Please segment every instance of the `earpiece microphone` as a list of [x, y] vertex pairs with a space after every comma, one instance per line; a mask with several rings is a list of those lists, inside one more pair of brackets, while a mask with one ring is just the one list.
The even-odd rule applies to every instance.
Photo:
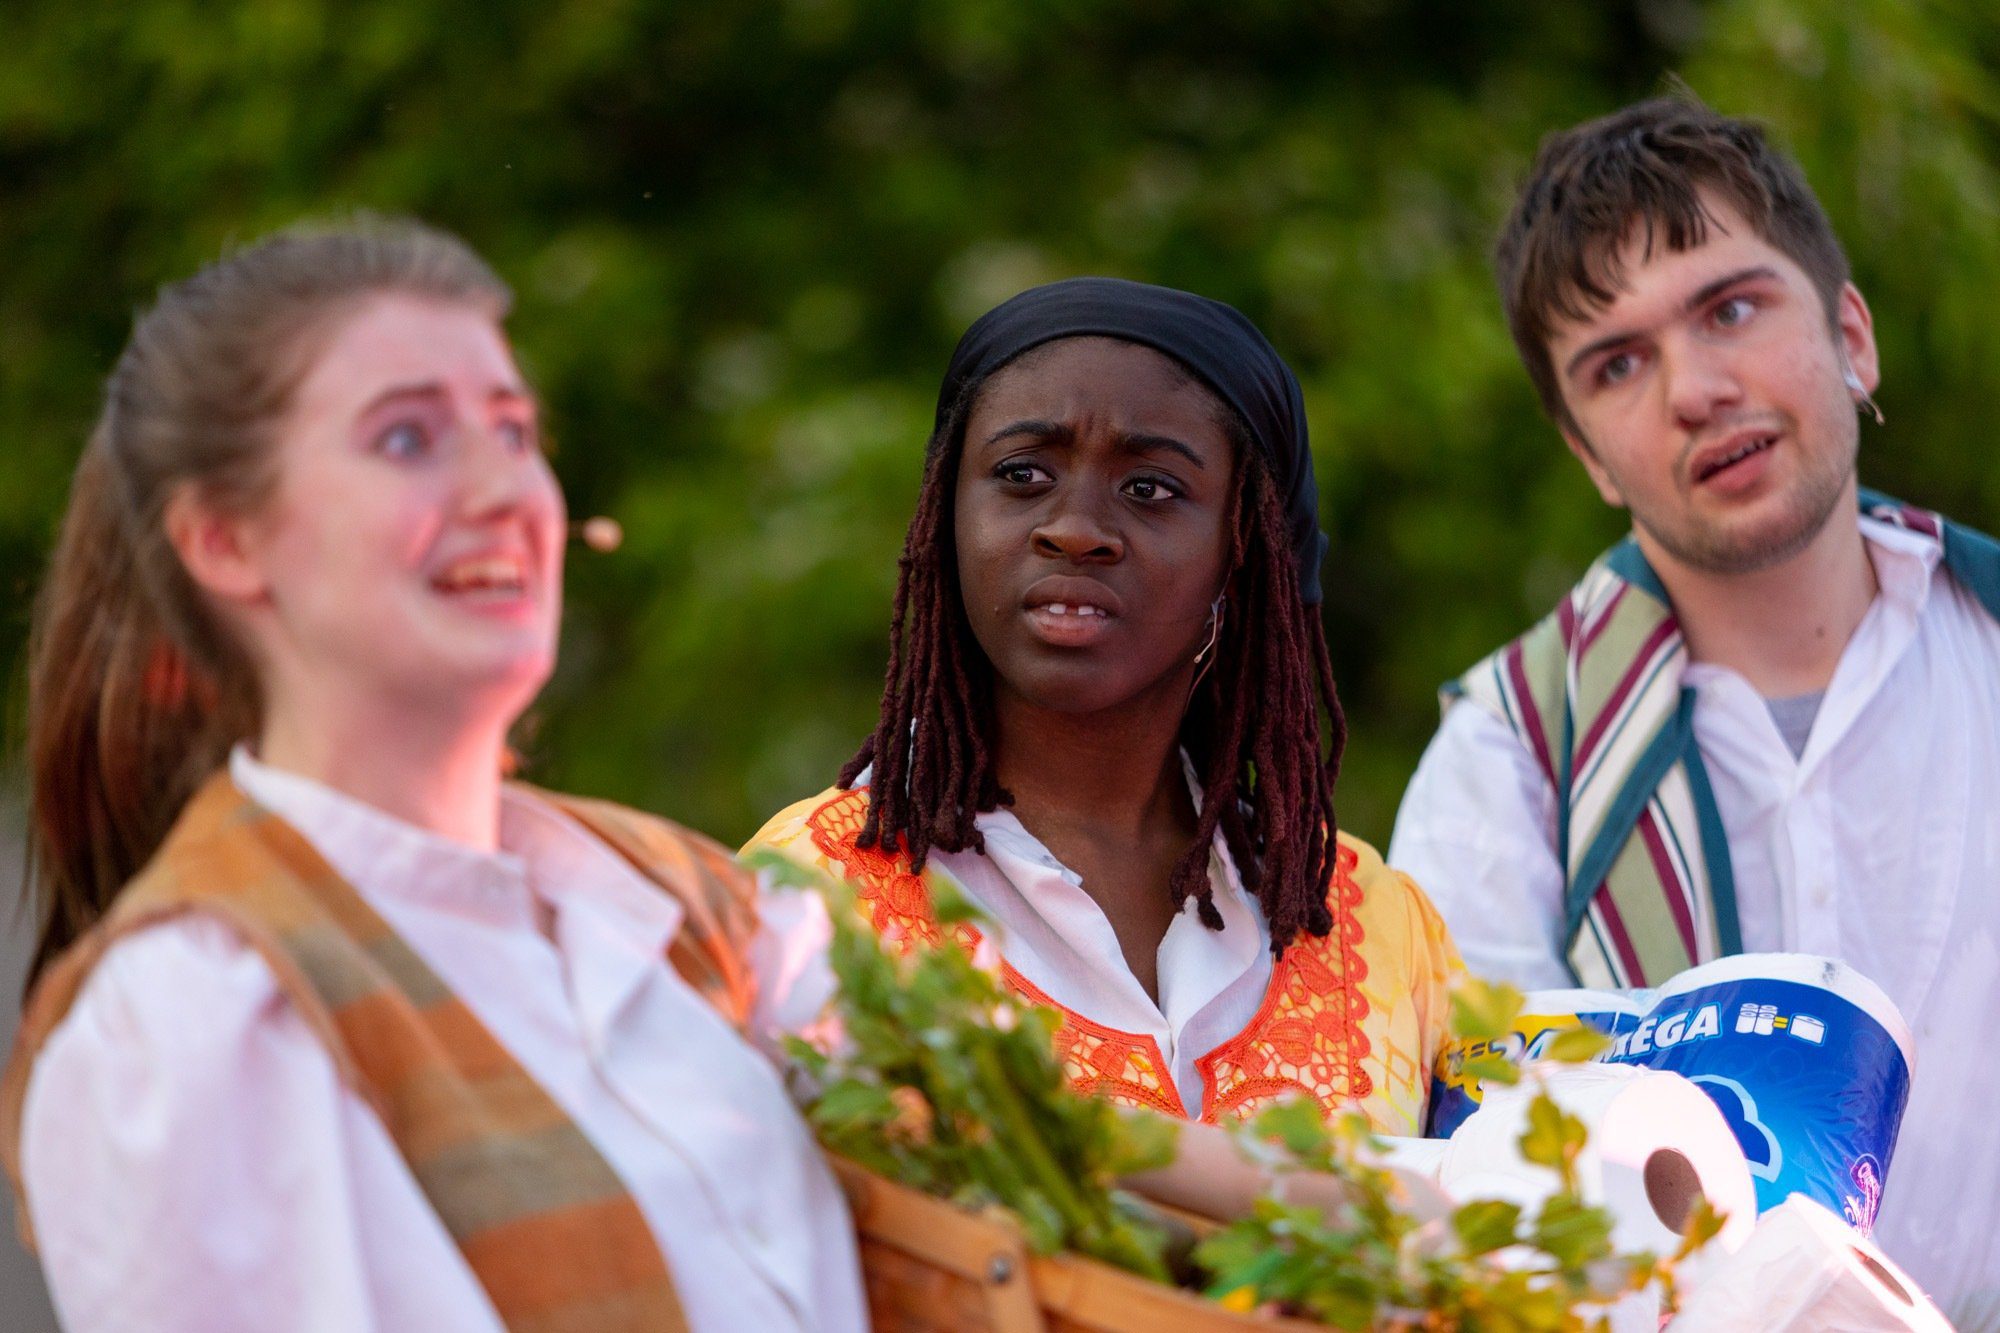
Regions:
[[600, 515], [569, 524], [569, 535], [572, 540], [579, 540], [591, 550], [600, 553], [609, 553], [616, 550], [622, 543], [624, 536], [622, 526], [616, 519]]
[[1193, 697], [1194, 691], [1208, 671], [1214, 660], [1214, 652], [1219, 636], [1223, 610], [1226, 604], [1226, 590], [1216, 597], [1211, 607], [1209, 635], [1207, 641], [1193, 659], [1197, 669], [1189, 691], [1189, 700]]
[[1858, 410], [1864, 411], [1872, 415], [1878, 425], [1885, 425], [1886, 418], [1880, 407], [1874, 401], [1851, 364], [1844, 366], [1843, 376], [1845, 385], [1855, 397]]

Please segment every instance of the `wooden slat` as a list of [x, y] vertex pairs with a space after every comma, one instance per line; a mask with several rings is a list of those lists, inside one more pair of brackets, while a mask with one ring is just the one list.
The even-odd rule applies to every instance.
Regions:
[[880, 1177], [843, 1158], [829, 1158], [849, 1199], [859, 1236], [872, 1317], [877, 1333], [1311, 1333], [1323, 1326], [1299, 1320], [1237, 1314], [1190, 1292], [1149, 1280], [1073, 1254], [1030, 1256], [1017, 1225], [1003, 1215], [981, 1216]]
[[[887, 1180], [839, 1157], [829, 1158], [848, 1198], [863, 1245], [863, 1264], [877, 1330], [889, 1326], [911, 1333], [933, 1328], [943, 1333], [967, 1328], [963, 1318], [971, 1294], [951, 1283], [920, 1283], [909, 1267], [878, 1253], [872, 1270], [869, 1252], [876, 1247], [897, 1250], [982, 1292], [986, 1331], [993, 1333], [1045, 1333], [1046, 1328], [1030, 1284], [1027, 1250], [1018, 1227], [1004, 1216], [981, 1216]], [[875, 1308], [884, 1303], [900, 1306], [891, 1312]], [[899, 1299], [890, 1302], [891, 1288]]]

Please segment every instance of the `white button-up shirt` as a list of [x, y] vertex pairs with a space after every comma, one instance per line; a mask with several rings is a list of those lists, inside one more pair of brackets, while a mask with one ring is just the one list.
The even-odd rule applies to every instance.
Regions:
[[[1158, 1003], [1131, 970], [1107, 914], [1083, 888], [1080, 875], [1067, 867], [1005, 807], [974, 816], [986, 850], [931, 851], [925, 869], [943, 875], [994, 922], [999, 938], [982, 941], [978, 960], [997, 969], [1001, 957], [1051, 1001], [1095, 1023], [1155, 1042], [1184, 1109], [1195, 1119], [1204, 1111], [1205, 1089], [1196, 1061], [1247, 1028], [1267, 994], [1273, 969], [1269, 929], [1261, 906], [1244, 889], [1222, 833], [1212, 835], [1208, 884], [1225, 928], [1217, 933], [1202, 923], [1192, 898], [1172, 920], [1157, 952]], [[1186, 753], [1180, 759], [1191, 796], [1199, 806], [1202, 790]], [[853, 785], [865, 788], [873, 777], [871, 768], [861, 771]]]
[[[494, 1309], [372, 1108], [339, 1082], [329, 1054], [288, 1002], [266, 963], [219, 922], [193, 915], [143, 929], [110, 948], [35, 1065], [24, 1109], [23, 1164], [29, 1207], [56, 1305], [66, 1327], [81, 1330], [498, 1330]], [[323, 786], [260, 764], [239, 749], [230, 767], [240, 789], [299, 830], [439, 976], [589, 1138], [633, 1196], [665, 1255], [693, 1330], [862, 1330], [867, 1323], [845, 1203], [773, 1067], [663, 961], [683, 909], [558, 810], [518, 790], [503, 796], [499, 853], [483, 854], [400, 822]], [[771, 1033], [811, 1023], [831, 993], [825, 915], [816, 896], [767, 892], [749, 962], [759, 981], [758, 1030]]]
[[[1727, 836], [1745, 950], [1796, 951], [1840, 957], [1883, 986], [1914, 1028], [1919, 1058], [1875, 1236], [1925, 1286], [1971, 1318], [1976, 1305], [2000, 1317], [2000, 1067], [1991, 1039], [2000, 1010], [2000, 626], [1941, 567], [1937, 542], [1868, 518], [1861, 526], [1881, 589], [1842, 654], [1802, 754], [1794, 759], [1761, 697], [1739, 673], [1711, 664], [1689, 665], [1684, 680], [1697, 691], [1693, 723]], [[1414, 776], [1398, 817], [1388, 859], [1427, 887], [1473, 971], [1533, 987], [1566, 987], [1555, 795], [1533, 759], [1503, 724], [1475, 705], [1453, 705]]]
[[1266, 996], [1272, 971], [1269, 929], [1260, 906], [1245, 892], [1220, 834], [1216, 834], [1209, 866], [1212, 895], [1226, 927], [1219, 933], [1202, 924], [1192, 898], [1172, 920], [1158, 950], [1159, 999], [1155, 1004], [1128, 964], [1109, 919], [1071, 871], [1007, 809], [978, 814], [975, 821], [985, 840], [986, 853], [932, 851], [928, 866], [943, 873], [998, 924], [1005, 960], [1052, 1001], [1103, 1026], [1155, 1040], [1186, 1112], [1198, 1118], [1203, 1109], [1205, 1085], [1195, 1062], [1248, 1027]]

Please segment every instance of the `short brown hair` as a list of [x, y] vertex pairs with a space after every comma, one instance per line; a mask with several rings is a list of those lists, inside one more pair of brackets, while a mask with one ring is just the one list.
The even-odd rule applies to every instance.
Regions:
[[1661, 239], [1674, 252], [1704, 244], [1711, 219], [1698, 195], [1705, 188], [1737, 208], [1758, 235], [1801, 266], [1818, 291], [1831, 323], [1850, 270], [1844, 251], [1796, 162], [1769, 142], [1760, 124], [1721, 115], [1683, 91], [1635, 104], [1545, 138], [1495, 247], [1496, 275], [1510, 331], [1546, 411], [1558, 423], [1575, 428], [1563, 399], [1547, 344], [1557, 322], [1583, 319], [1611, 302], [1624, 281], [1616, 252], [1635, 224], [1644, 227], [1646, 251]]

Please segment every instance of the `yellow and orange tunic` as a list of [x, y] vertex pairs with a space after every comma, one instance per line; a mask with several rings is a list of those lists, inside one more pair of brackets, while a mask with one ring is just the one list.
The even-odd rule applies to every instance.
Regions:
[[1304, 935], [1273, 960], [1262, 910], [1241, 885], [1223, 839], [1215, 840], [1209, 873], [1224, 930], [1206, 928], [1190, 903], [1171, 925], [1160, 949], [1158, 1000], [1150, 998], [1125, 963], [1110, 924], [1067, 869], [1005, 809], [978, 816], [985, 851], [933, 852], [921, 873], [902, 852], [858, 845], [869, 791], [832, 789], [775, 815], [745, 849], [767, 848], [853, 885], [866, 915], [886, 940], [904, 946], [939, 942], [931, 885], [942, 875], [995, 922], [996, 940], [965, 927], [958, 942], [997, 956], [1004, 983], [1022, 997], [1058, 1011], [1058, 1050], [1073, 1086], [1117, 1102], [1210, 1122], [1251, 1115], [1281, 1096], [1303, 1092], [1327, 1110], [1356, 1105], [1382, 1134], [1416, 1135], [1423, 1129], [1430, 1071], [1445, 1036], [1449, 986], [1462, 967], [1445, 927], [1421, 890], [1360, 841], [1341, 834], [1328, 899], [1335, 927], [1325, 938]]

